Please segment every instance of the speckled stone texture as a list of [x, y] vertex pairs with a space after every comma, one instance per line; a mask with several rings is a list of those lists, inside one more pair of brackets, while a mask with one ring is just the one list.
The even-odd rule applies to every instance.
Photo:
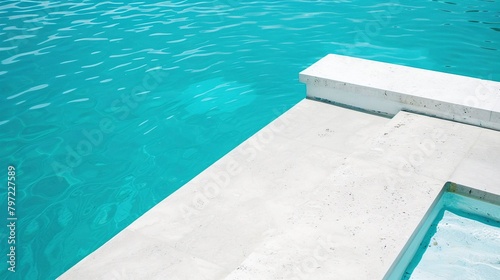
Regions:
[[495, 175], [500, 163], [495, 155], [500, 149], [500, 132], [404, 112], [397, 113], [393, 120], [310, 100], [303, 100], [289, 111], [246, 141], [144, 215], [107, 243], [62, 275], [61, 279], [184, 279], [381, 279], [394, 261], [447, 180], [464, 181], [486, 191], [500, 194], [500, 181]]

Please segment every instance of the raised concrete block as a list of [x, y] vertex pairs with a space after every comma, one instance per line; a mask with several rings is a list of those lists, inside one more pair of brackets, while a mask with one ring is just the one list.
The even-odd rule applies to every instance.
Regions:
[[500, 130], [500, 82], [491, 81], [415, 68], [345, 56], [329, 54], [300, 73], [300, 81], [307, 85], [307, 98], [326, 101], [336, 104], [387, 115], [393, 116], [400, 111], [407, 111], [497, 130]]

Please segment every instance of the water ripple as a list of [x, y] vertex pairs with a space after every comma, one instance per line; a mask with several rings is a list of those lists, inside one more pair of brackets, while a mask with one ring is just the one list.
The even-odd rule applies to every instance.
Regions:
[[34, 110], [44, 108], [50, 105], [52, 103], [42, 103], [44, 104], [40, 104], [30, 107], [29, 110]]
[[17, 94], [13, 95], [7, 97], [7, 99], [11, 99], [16, 98], [26, 93], [34, 91], [41, 90], [49, 86], [48, 84], [40, 84], [42, 85], [35, 86], [21, 92]]
[[36, 56], [50, 53], [48, 52], [41, 52], [44, 50], [56, 47], [55, 45], [52, 46], [50, 46], [36, 50], [22, 53], [14, 55], [6, 59], [2, 60], [2, 64], [7, 65], [5, 64], [10, 64], [14, 63], [19, 62], [19, 60], [15, 60], [24, 56], [34, 55]]
[[87, 101], [90, 99], [88, 98], [81, 98], [79, 99], [71, 100], [66, 103], [75, 103]]
[[[30, 241], [21, 246], [26, 258], [20, 258], [20, 274], [29, 279], [53, 279], [154, 205], [260, 128], [304, 97], [303, 88], [297, 80], [297, 73], [327, 53], [336, 53], [500, 81], [499, 57], [500, 43], [500, 26], [497, 2], [474, 0], [458, 2], [452, 5], [443, 1], [347, 1], [279, 0], [259, 1], [184, 0], [180, 1], [106, 1], [0, 0], [0, 84], [2, 88], [0, 107], [0, 157], [18, 165], [23, 172], [26, 216], [18, 227], [26, 229], [19, 238]], [[55, 259], [47, 262], [46, 251]], [[126, 199], [121, 199], [124, 190], [128, 190]]]

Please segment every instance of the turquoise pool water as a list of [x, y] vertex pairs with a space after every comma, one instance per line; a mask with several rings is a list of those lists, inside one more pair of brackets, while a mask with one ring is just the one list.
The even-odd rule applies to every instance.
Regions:
[[[0, 168], [4, 170], [3, 181], [6, 187], [8, 164], [16, 167], [17, 273], [7, 272], [6, 258], [0, 267], [0, 279], [54, 279], [220, 157], [303, 98], [306, 90], [298, 81], [299, 72], [328, 53], [337, 53], [500, 81], [498, 58], [500, 54], [500, 20], [499, 3], [494, 1], [397, 1], [382, 3], [378, 1], [243, 1], [221, 0], [193, 1], [14, 1], [0, 1]], [[7, 187], [0, 188], [0, 219], [7, 221]], [[8, 232], [4, 229], [0, 233], [1, 249], [6, 248]]]
[[[435, 217], [428, 227], [421, 229], [426, 231], [422, 241], [413, 240], [420, 243], [416, 252], [406, 268], [402, 278], [411, 280], [428, 279], [500, 279], [500, 201], [497, 196], [496, 204], [454, 193], [445, 192], [437, 203]], [[389, 279], [402, 279], [396, 276]]]
[[441, 213], [439, 222], [433, 226], [434, 235], [430, 236], [430, 241], [420, 260], [408, 273], [404, 279], [480, 279], [490, 279], [494, 280], [500, 278], [500, 221], [490, 223], [475, 219], [464, 217], [447, 210], [445, 210]]

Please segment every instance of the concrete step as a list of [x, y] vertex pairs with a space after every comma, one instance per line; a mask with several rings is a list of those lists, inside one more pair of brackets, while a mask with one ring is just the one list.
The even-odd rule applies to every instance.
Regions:
[[323, 100], [342, 105], [393, 116], [400, 111], [408, 111], [492, 129], [500, 130], [500, 82], [469, 77], [392, 64], [346, 56], [329, 54], [300, 73], [300, 80], [306, 84], [308, 98]]

